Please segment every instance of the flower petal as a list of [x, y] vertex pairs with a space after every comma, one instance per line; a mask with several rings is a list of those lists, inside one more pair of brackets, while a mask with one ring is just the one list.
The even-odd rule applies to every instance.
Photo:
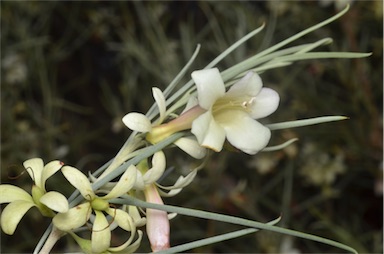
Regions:
[[109, 253], [133, 253], [136, 249], [132, 251], [128, 251], [128, 247], [132, 242], [135, 236], [135, 231], [132, 231], [132, 232], [126, 242], [125, 242], [119, 246], [113, 247], [109, 247], [108, 250]]
[[80, 247], [83, 251], [85, 253], [92, 253], [91, 246], [91, 240], [85, 239], [78, 236], [74, 233], [72, 232], [68, 232], [74, 239], [76, 242]]
[[39, 186], [45, 190], [45, 184], [46, 180], [54, 174], [59, 170], [60, 170], [63, 165], [64, 164], [60, 161], [57, 160], [53, 161], [52, 161], [45, 165], [43, 170], [42, 172], [42, 176], [41, 180], [42, 182], [42, 186]]
[[145, 186], [145, 184], [143, 178], [143, 174], [139, 171], [137, 169], [136, 180], [134, 186], [135, 189], [139, 190], [143, 190]]
[[32, 202], [31, 202], [23, 200], [17, 200], [7, 205], [3, 210], [1, 215], [0, 224], [2, 229], [6, 234], [11, 235], [13, 234], [17, 226], [22, 218], [29, 209], [36, 205]]
[[162, 189], [170, 190], [175, 189], [183, 188], [191, 183], [197, 174], [198, 169], [193, 169], [188, 175], [184, 177], [185, 176], [180, 176], [177, 180], [174, 185], [170, 186], [161, 186]]
[[110, 245], [111, 237], [111, 232], [109, 228], [109, 224], [106, 218], [103, 213], [103, 212], [99, 211], [95, 211], [96, 217], [95, 215], [95, 220], [93, 225], [92, 232], [91, 240], [92, 250], [93, 253], [101, 253], [108, 249]]
[[22, 189], [13, 185], [6, 184], [2, 184], [1, 186], [0, 184], [0, 204], [5, 203], [7, 203], [19, 200], [28, 201], [26, 202], [34, 203], [33, 199], [32, 199], [31, 195]]
[[143, 179], [144, 183], [147, 184], [153, 183], [157, 181], [163, 174], [165, 170], [166, 165], [166, 161], [164, 153], [161, 151], [159, 151], [155, 153], [152, 159], [152, 168], [151, 168], [144, 174]]
[[75, 168], [70, 166], [65, 166], [62, 168], [62, 172], [66, 178], [76, 189], [80, 191], [81, 195], [86, 199], [89, 200], [93, 199], [95, 195], [93, 191], [89, 180], [88, 179], [82, 172]]
[[260, 92], [257, 96], [252, 98], [251, 106], [251, 110], [250, 114], [253, 119], [257, 119], [262, 118], [271, 114], [276, 111], [278, 107], [280, 98], [279, 99], [279, 95], [275, 90], [268, 88], [262, 88]]
[[126, 193], [132, 188], [136, 181], [136, 177], [137, 171], [136, 167], [134, 165], [130, 165], [123, 175], [121, 177], [117, 183], [110, 192], [106, 195], [101, 198], [106, 199], [116, 198]]
[[209, 69], [194, 71], [191, 75], [196, 85], [197, 89], [199, 105], [203, 108], [207, 110], [211, 107], [218, 98], [224, 96], [225, 92], [225, 86], [219, 71], [216, 67], [212, 69]]
[[140, 246], [140, 245], [142, 238], [143, 232], [140, 230], [138, 230], [138, 239], [134, 242], [131, 245], [131, 237], [133, 240], [134, 235], [132, 234], [130, 238], [123, 244], [120, 246], [108, 249], [112, 254], [113, 252], [120, 253], [134, 253]]
[[40, 158], [35, 158], [25, 161], [23, 164], [30, 176], [37, 186], [41, 187], [42, 185], [41, 179], [44, 166], [43, 160]]
[[[184, 187], [190, 184], [193, 180], [197, 173], [198, 169], [193, 169], [185, 178], [184, 176], [180, 176], [173, 186], [163, 186], [159, 184], [156, 185], [159, 187], [158, 190], [159, 191], [161, 196], [166, 197], [171, 197], [178, 194]], [[169, 192], [165, 192], [164, 190], [170, 190]]]
[[[228, 111], [223, 113], [221, 117], [221, 124], [225, 130], [228, 141], [234, 146], [239, 149], [246, 153], [251, 154], [255, 154], [265, 147], [268, 143], [270, 139], [271, 133], [269, 129], [250, 117], [248, 114], [242, 111]], [[222, 120], [225, 118], [227, 121]]]
[[171, 189], [171, 190], [167, 192], [163, 190], [162, 191], [159, 187], [159, 192], [162, 197], [172, 197], [180, 193], [183, 189], [181, 188]]
[[166, 109], [166, 103], [164, 95], [160, 89], [156, 87], [153, 87], [152, 90], [153, 96], [155, 100], [159, 110], [160, 118], [160, 123], [162, 123], [165, 117]]
[[202, 159], [206, 154], [206, 149], [198, 144], [198, 143], [195, 138], [184, 137], [186, 138], [181, 138], [174, 142], [175, 145], [191, 156], [197, 159]]
[[121, 228], [127, 231], [135, 231], [135, 225], [130, 215], [124, 211], [120, 209], [108, 208], [106, 211], [113, 219], [119, 226]]
[[211, 149], [217, 152], [221, 151], [225, 140], [225, 132], [223, 128], [217, 124], [210, 111], [208, 111], [203, 114], [193, 121], [192, 126], [191, 132], [195, 135], [200, 145]]
[[133, 112], [125, 115], [122, 119], [123, 123], [130, 129], [134, 131], [143, 132], [143, 133], [151, 131], [152, 128], [150, 120], [143, 114], [134, 112]]
[[[146, 209], [147, 224], [146, 225], [147, 233], [151, 244], [151, 248], [154, 252], [166, 249], [170, 247], [169, 238], [170, 229], [169, 220], [166, 212], [161, 210], [153, 209]], [[152, 185], [148, 185], [144, 191], [145, 197], [147, 202], [158, 204], [164, 204], [157, 190], [156, 186]]]
[[260, 91], [262, 87], [263, 86], [262, 81], [258, 74], [255, 73], [251, 71], [249, 71], [241, 80], [231, 86], [231, 87], [227, 92], [225, 96], [235, 97], [246, 96], [253, 97], [257, 95]]
[[146, 223], [146, 217], [142, 217], [139, 211], [138, 207], [134, 206], [128, 206], [128, 213], [132, 218], [136, 227], [141, 227], [145, 225]]
[[55, 226], [59, 229], [63, 231], [71, 231], [84, 225], [88, 220], [92, 210], [89, 201], [85, 203], [81, 204], [74, 207], [68, 210], [68, 212], [64, 213], [59, 213], [54, 217], [52, 221]]
[[47, 206], [49, 208], [57, 212], [63, 213], [67, 212], [69, 208], [67, 199], [66, 198], [64, 195], [58, 192], [54, 191], [51, 191], [46, 193], [38, 200], [43, 204]]

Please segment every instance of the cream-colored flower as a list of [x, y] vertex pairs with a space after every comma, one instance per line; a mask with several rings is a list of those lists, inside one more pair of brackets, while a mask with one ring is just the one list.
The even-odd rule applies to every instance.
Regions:
[[177, 194], [185, 187], [190, 184], [196, 175], [198, 168], [193, 170], [186, 176], [180, 176], [174, 184], [170, 186], [163, 186], [158, 183], [157, 182], [164, 172], [166, 167], [166, 159], [164, 153], [161, 151], [156, 152], [152, 158], [151, 163], [152, 167], [150, 169], [146, 159], [142, 161], [136, 166], [131, 166], [137, 168], [136, 181], [132, 189], [141, 191], [145, 190], [147, 186], [154, 184], [158, 187], [161, 195], [169, 197]]
[[198, 99], [199, 106], [207, 111], [199, 116], [193, 121], [191, 132], [196, 136], [199, 143], [203, 146], [211, 149], [215, 151], [221, 151], [225, 140], [226, 139], [235, 147], [249, 154], [254, 154], [266, 147], [270, 139], [271, 133], [269, 129], [255, 120], [269, 115], [277, 109], [279, 102], [279, 96], [276, 91], [269, 88], [262, 88], [262, 82], [260, 78], [256, 73], [248, 72], [240, 81], [236, 83], [226, 92], [224, 83], [218, 69], [214, 68], [205, 70], [193, 71], [192, 77], [197, 87]]
[[53, 219], [54, 225], [59, 229], [66, 232], [71, 231], [82, 226], [88, 221], [91, 216], [92, 212], [95, 214], [92, 227], [91, 244], [92, 253], [100, 253], [105, 251], [110, 248], [111, 234], [111, 225], [104, 213], [110, 215], [113, 221], [117, 223], [119, 227], [127, 231], [135, 232], [135, 225], [130, 215], [121, 209], [111, 208], [108, 201], [110, 199], [117, 198], [131, 190], [136, 180], [136, 173], [137, 171], [132, 164], [124, 173], [116, 184], [108, 194], [104, 196], [97, 196], [93, 190], [90, 182], [86, 176], [76, 168], [68, 166], [63, 167], [62, 171], [67, 180], [79, 191], [86, 201], [86, 202], [78, 205], [72, 208], [67, 212], [57, 214]]
[[32, 189], [32, 195], [20, 188], [9, 184], [0, 185], [0, 203], [9, 203], [2, 212], [0, 222], [3, 231], [7, 234], [12, 235], [21, 219], [30, 208], [37, 207], [43, 216], [52, 217], [56, 214], [52, 211], [60, 212], [64, 212], [68, 211], [68, 202], [64, 195], [55, 191], [51, 191], [47, 192], [45, 188], [45, 183], [47, 179], [58, 171], [62, 167], [63, 163], [59, 161], [52, 161], [44, 166], [42, 159], [38, 158], [34, 158], [26, 161], [23, 164], [30, 176], [34, 182]]
[[148, 163], [146, 159], [144, 160], [136, 166], [131, 166], [134, 167], [137, 171], [135, 184], [134, 182], [134, 188], [138, 190], [144, 190], [146, 185], [149, 185], [155, 183], [163, 174], [165, 170], [166, 166], [166, 159], [164, 154], [162, 151], [158, 151], [153, 155], [152, 160], [152, 167], [150, 168], [148, 167]]
[[[204, 110], [200, 109], [194, 110], [177, 118], [169, 122], [162, 124], [166, 116], [166, 103], [165, 98], [161, 90], [155, 87], [152, 90], [155, 101], [159, 110], [159, 120], [153, 124], [150, 121], [144, 114], [133, 112], [126, 114], [122, 119], [123, 123], [131, 130], [140, 132], [147, 133], [147, 140], [153, 143], [157, 143], [161, 141], [172, 134], [183, 130], [190, 129], [192, 120], [196, 118], [197, 115], [201, 114]], [[197, 159], [202, 159], [206, 154], [206, 148], [201, 147], [197, 142], [194, 136], [190, 137], [183, 137], [177, 140], [174, 144], [188, 154]], [[189, 109], [190, 105], [187, 105], [187, 109]]]

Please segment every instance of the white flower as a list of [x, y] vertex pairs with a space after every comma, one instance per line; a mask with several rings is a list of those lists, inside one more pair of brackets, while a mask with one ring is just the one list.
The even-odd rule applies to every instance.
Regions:
[[266, 147], [270, 139], [271, 134], [269, 129], [255, 120], [269, 115], [277, 109], [279, 102], [279, 96], [276, 91], [268, 88], [262, 88], [262, 82], [259, 76], [252, 72], [248, 72], [240, 81], [236, 83], [226, 92], [223, 80], [218, 68], [195, 71], [191, 74], [197, 88], [199, 106], [207, 111], [195, 119], [192, 124], [191, 132], [196, 136], [199, 143], [203, 146], [217, 151], [221, 151], [226, 138], [235, 147], [249, 154], [254, 154]]
[[91, 244], [92, 253], [99, 253], [105, 251], [110, 248], [111, 233], [110, 224], [104, 213], [110, 215], [119, 227], [127, 231], [134, 231], [135, 227], [134, 223], [130, 215], [123, 210], [110, 207], [108, 201], [110, 199], [116, 198], [128, 192], [133, 186], [136, 180], [136, 173], [137, 171], [132, 164], [124, 173], [111, 191], [107, 195], [99, 197], [94, 193], [90, 182], [84, 174], [74, 167], [66, 166], [62, 168], [62, 172], [67, 179], [81, 194], [87, 202], [78, 205], [70, 209], [65, 213], [59, 213], [53, 218], [53, 222], [56, 227], [63, 231], [71, 231], [84, 225], [90, 218], [92, 211], [94, 212], [95, 216], [92, 229]]
[[52, 217], [56, 214], [52, 211], [60, 212], [64, 212], [68, 211], [68, 202], [64, 195], [55, 191], [51, 191], [47, 192], [45, 188], [45, 183], [47, 179], [58, 171], [62, 167], [63, 163], [59, 161], [53, 161], [44, 166], [43, 161], [39, 158], [34, 158], [26, 161], [23, 164], [32, 179], [35, 183], [32, 188], [32, 195], [20, 188], [9, 184], [0, 185], [0, 203], [9, 203], [2, 212], [0, 222], [3, 231], [7, 234], [12, 235], [21, 219], [28, 210], [33, 207], [37, 207], [44, 216]]

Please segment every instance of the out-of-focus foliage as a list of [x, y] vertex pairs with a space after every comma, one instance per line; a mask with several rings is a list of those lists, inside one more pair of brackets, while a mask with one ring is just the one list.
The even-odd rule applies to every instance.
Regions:
[[[199, 42], [203, 46], [193, 69], [201, 69], [217, 55], [248, 32], [266, 22], [266, 29], [219, 64], [220, 69], [226, 68], [292, 35], [333, 15], [336, 11], [333, 5], [323, 7], [318, 1], [300, 2], [264, 2], [258, 1], [244, 2], [36, 2], [1, 2], [1, 174], [3, 183], [10, 182], [22, 186], [30, 181], [25, 174], [15, 180], [8, 177], [22, 173], [22, 161], [35, 156], [42, 157], [46, 161], [58, 159], [87, 171], [93, 171], [114, 156], [130, 133], [121, 122], [122, 116], [131, 111], [146, 112], [153, 101], [150, 87], [157, 86], [163, 89], [186, 63]], [[241, 216], [265, 222], [281, 215], [283, 225], [301, 231], [316, 234], [336, 240], [355, 248], [361, 252], [382, 252], [382, 44], [382, 1], [361, 2], [356, 0], [347, 14], [335, 22], [301, 39], [298, 44], [332, 36], [334, 43], [324, 50], [341, 51], [374, 52], [371, 57], [362, 59], [305, 61], [291, 66], [262, 73], [264, 83], [280, 92], [281, 102], [279, 109], [268, 121], [275, 122], [324, 115], [347, 115], [350, 120], [273, 133], [272, 145], [294, 137], [300, 137], [299, 142], [280, 152], [264, 153], [253, 156], [227, 152], [213, 155], [208, 165], [199, 174], [195, 182], [175, 198], [165, 199], [167, 203]], [[260, 232], [249, 236], [202, 248], [195, 252], [286, 252], [294, 250], [302, 252], [334, 252], [338, 250], [316, 243], [289, 238], [269, 232]], [[14, 237], [2, 235], [1, 252], [31, 252], [48, 224], [30, 211], [20, 224]], [[228, 231], [232, 226], [179, 216], [172, 221], [172, 244], [174, 245]], [[176, 163], [179, 170], [186, 172], [194, 165], [184, 164], [181, 152], [178, 157], [168, 154], [167, 160]], [[74, 251], [71, 240], [61, 240], [55, 248], [55, 252]], [[62, 179], [48, 181], [47, 186], [59, 186]], [[149, 251], [144, 241], [141, 251]]]

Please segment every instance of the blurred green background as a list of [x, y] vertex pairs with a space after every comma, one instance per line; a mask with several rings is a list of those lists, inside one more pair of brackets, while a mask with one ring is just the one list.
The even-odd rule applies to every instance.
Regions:
[[[203, 47], [191, 70], [202, 68], [217, 55], [247, 33], [266, 22], [265, 30], [227, 57], [218, 67], [222, 70], [335, 14], [338, 10], [333, 2], [315, 1], [189, 2], [106, 2], [102, 1], [82, 2], [37, 2], [1, 1], [1, 171], [2, 183], [11, 183], [22, 187], [29, 191], [31, 182], [26, 174], [15, 180], [9, 178], [23, 173], [22, 162], [33, 157], [42, 157], [46, 163], [57, 158], [86, 172], [93, 171], [113, 157], [131, 132], [121, 123], [121, 118], [130, 111], [146, 112], [153, 102], [151, 87], [156, 86], [163, 90], [189, 59], [198, 43]], [[200, 171], [195, 181], [176, 197], [165, 199], [165, 203], [239, 216], [264, 222], [282, 216], [282, 226], [339, 241], [365, 253], [382, 253], [383, 198], [382, 131], [383, 10], [382, 1], [354, 1], [348, 13], [335, 22], [300, 39], [295, 44], [311, 42], [326, 37], [333, 37], [334, 43], [321, 49], [327, 51], [373, 52], [370, 58], [303, 61], [290, 66], [265, 72], [261, 75], [265, 86], [275, 88], [281, 96], [280, 109], [264, 122], [278, 122], [327, 115], [345, 115], [351, 118], [345, 121], [274, 132], [271, 144], [278, 144], [292, 137], [300, 138], [297, 143], [281, 151], [252, 156], [228, 152], [213, 155], [206, 167]], [[328, 253], [341, 251], [322, 244], [263, 231], [251, 235], [198, 249], [192, 252], [283, 253]], [[33, 209], [21, 221], [14, 236], [1, 235], [1, 252], [31, 252], [49, 223]], [[179, 216], [171, 222], [172, 246], [237, 229], [231, 225]], [[167, 157], [168, 165], [185, 174], [197, 164], [180, 153], [168, 153]], [[47, 189], [60, 187], [68, 195], [71, 191], [59, 173], [48, 181]], [[54, 248], [55, 252], [75, 251], [76, 247], [71, 239], [63, 238]], [[140, 252], [149, 251], [147, 240], [143, 240]]]

